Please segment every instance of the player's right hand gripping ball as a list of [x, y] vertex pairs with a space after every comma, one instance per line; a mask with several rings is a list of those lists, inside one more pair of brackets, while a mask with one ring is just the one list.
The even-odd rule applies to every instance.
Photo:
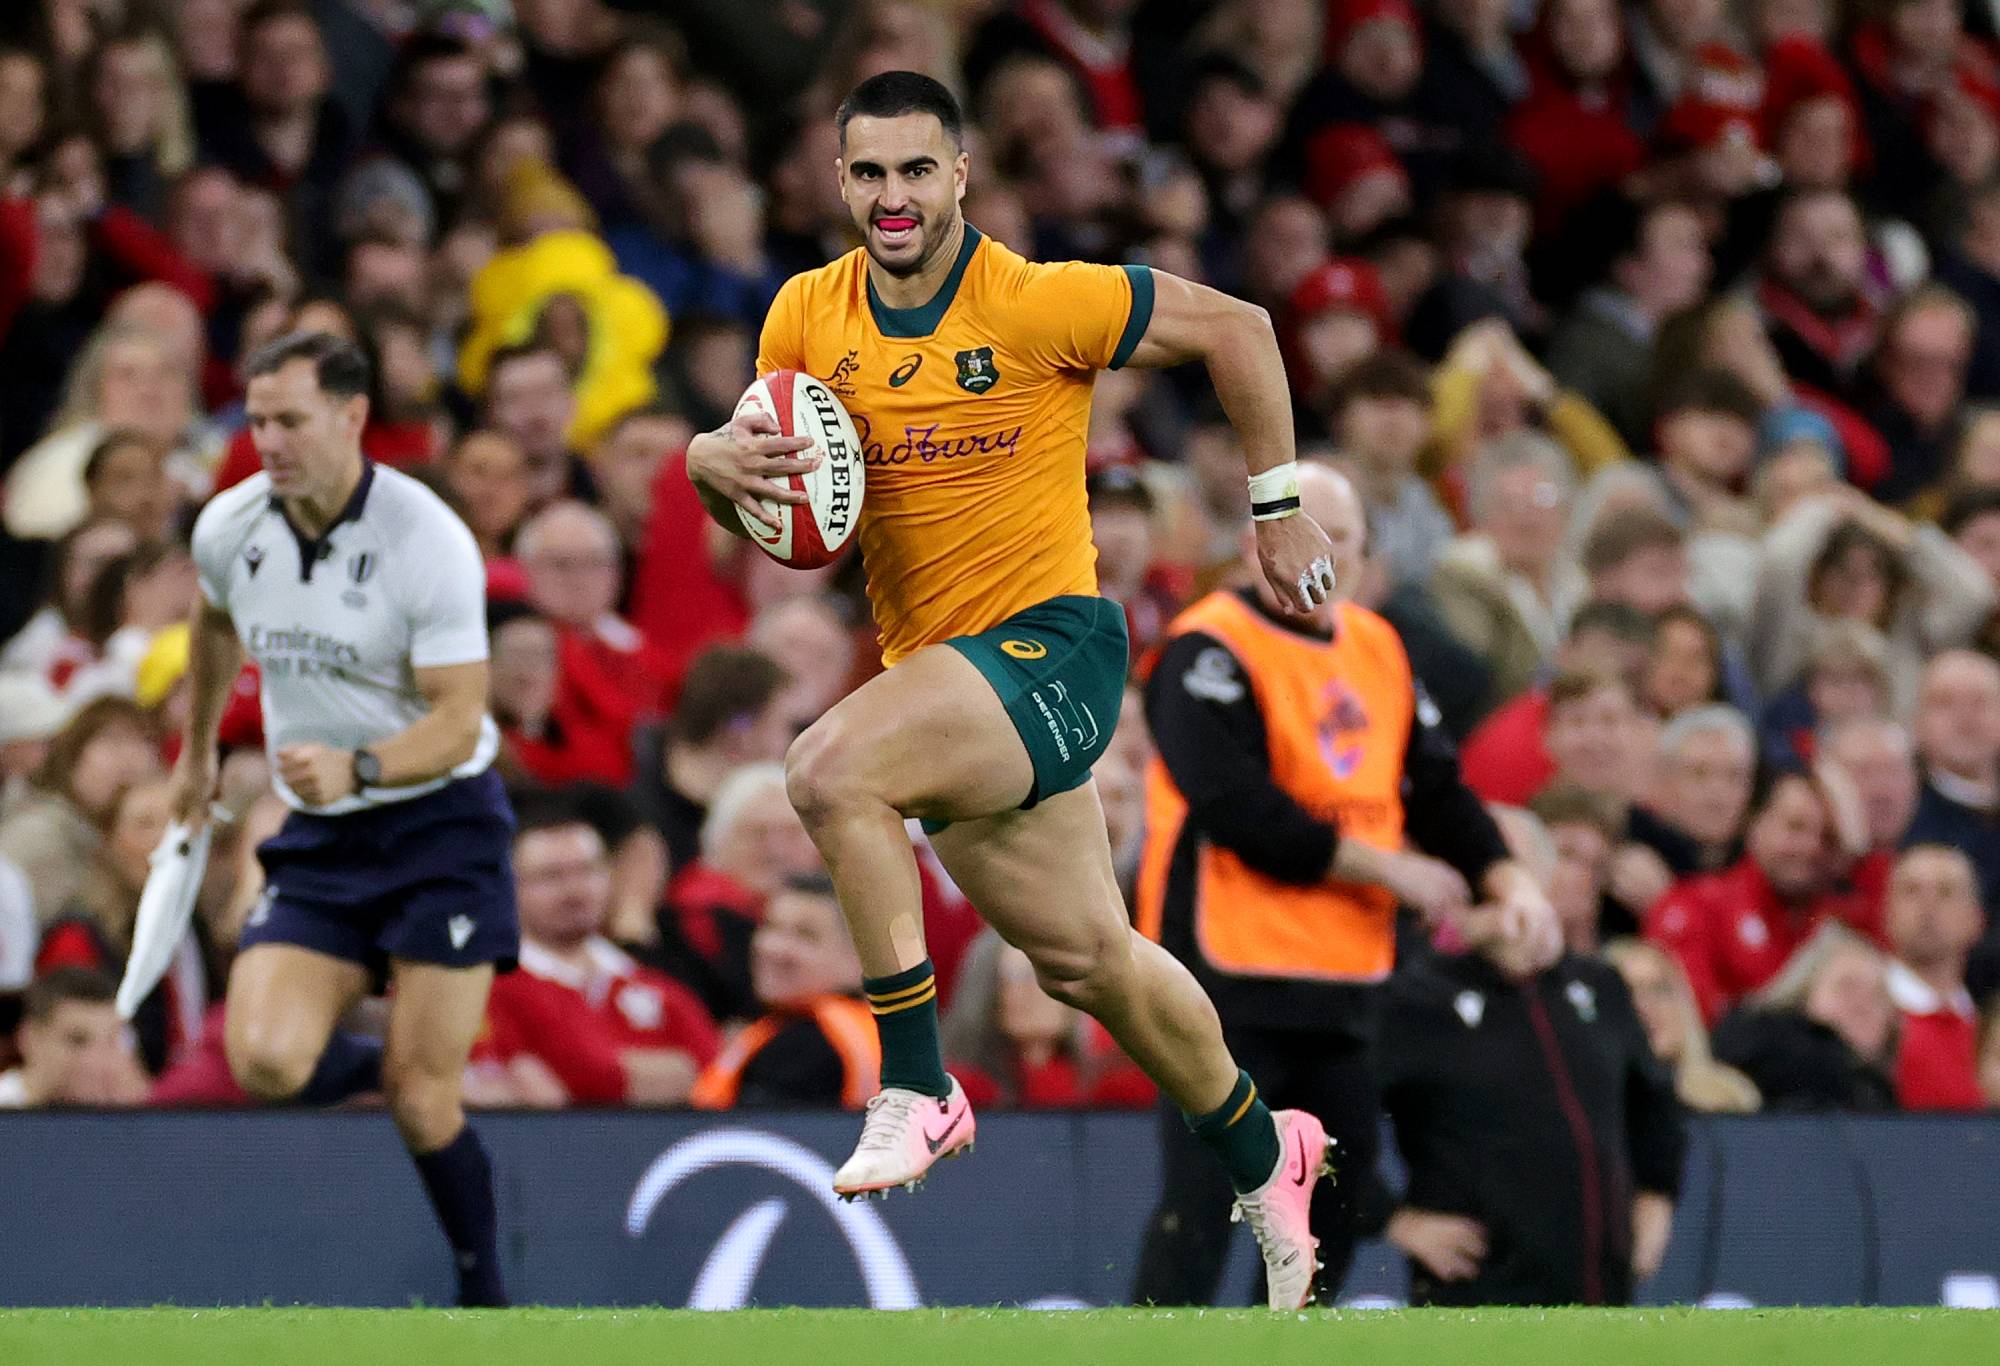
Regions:
[[824, 458], [812, 473], [783, 476], [793, 488], [807, 492], [811, 501], [803, 505], [764, 503], [765, 510], [780, 526], [775, 532], [738, 507], [737, 514], [753, 540], [774, 559], [797, 569], [817, 568], [832, 563], [850, 538], [859, 520], [865, 484], [863, 450], [854, 423], [838, 396], [821, 380], [797, 371], [779, 370], [755, 379], [738, 402], [737, 415], [754, 410], [771, 416], [783, 436], [807, 436]]

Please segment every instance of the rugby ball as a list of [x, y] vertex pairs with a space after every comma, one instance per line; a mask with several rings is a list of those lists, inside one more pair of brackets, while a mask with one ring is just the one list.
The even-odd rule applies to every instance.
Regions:
[[749, 535], [769, 556], [794, 568], [824, 567], [840, 555], [859, 521], [865, 481], [862, 447], [853, 420], [837, 395], [821, 380], [797, 371], [779, 370], [757, 378], [738, 400], [737, 417], [759, 411], [774, 420], [781, 435], [809, 437], [824, 459], [812, 473], [785, 476], [785, 483], [810, 495], [808, 504], [763, 504], [780, 526], [775, 532], [739, 507], [736, 512]]

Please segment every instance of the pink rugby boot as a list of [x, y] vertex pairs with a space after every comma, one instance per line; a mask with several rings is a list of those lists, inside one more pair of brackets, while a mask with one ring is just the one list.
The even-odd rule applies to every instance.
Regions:
[[850, 1200], [900, 1187], [915, 1191], [935, 1161], [968, 1152], [973, 1148], [976, 1124], [970, 1106], [957, 1080], [952, 1077], [949, 1095], [941, 1099], [903, 1088], [885, 1088], [867, 1102], [862, 1133], [852, 1157], [834, 1174], [834, 1189], [841, 1198]]
[[1274, 1310], [1296, 1310], [1310, 1304], [1314, 1297], [1318, 1241], [1310, 1231], [1309, 1213], [1314, 1186], [1322, 1175], [1332, 1175], [1331, 1144], [1319, 1119], [1301, 1110], [1273, 1111], [1280, 1144], [1280, 1159], [1272, 1176], [1261, 1186], [1236, 1198], [1231, 1221], [1248, 1223], [1255, 1235], [1265, 1263], [1269, 1307]]

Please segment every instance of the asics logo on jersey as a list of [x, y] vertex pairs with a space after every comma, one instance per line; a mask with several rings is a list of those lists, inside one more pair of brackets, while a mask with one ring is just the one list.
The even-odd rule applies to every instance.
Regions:
[[891, 387], [900, 388], [915, 377], [922, 365], [923, 357], [918, 353], [913, 353], [889, 375], [888, 381]]
[[1046, 657], [1048, 651], [1046, 645], [1035, 641], [1013, 640], [1002, 641], [1001, 647], [1003, 651], [1013, 658], [1025, 660], [1034, 660]]

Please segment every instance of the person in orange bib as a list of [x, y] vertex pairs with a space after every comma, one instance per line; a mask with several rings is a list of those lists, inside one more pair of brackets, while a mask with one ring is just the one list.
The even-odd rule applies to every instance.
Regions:
[[[887, 669], [838, 703], [794, 743], [787, 760], [789, 795], [827, 863], [859, 952], [882, 1049], [881, 1091], [869, 1102], [856, 1152], [835, 1174], [834, 1189], [846, 1198], [916, 1185], [936, 1161], [972, 1145], [974, 1117], [940, 1058], [935, 979], [923, 937], [918, 872], [903, 821], [922, 818], [949, 873], [998, 933], [1027, 953], [1048, 993], [1095, 1016], [1193, 1124], [1222, 1165], [1266, 1256], [1273, 1308], [1298, 1308], [1310, 1291], [1313, 1250], [1305, 1212], [1325, 1159], [1325, 1132], [1311, 1114], [1269, 1111], [1226, 1046], [1213, 1006], [1173, 956], [1133, 934], [1118, 890], [1102, 810], [1089, 774], [1116, 724], [1129, 657], [1122, 609], [1098, 595], [1085, 484], [1085, 440], [1096, 371], [1203, 362], [1244, 446], [1261, 566], [1276, 600], [1309, 611], [1333, 588], [1328, 538], [1298, 506], [1290, 398], [1271, 320], [1257, 307], [1146, 267], [1030, 262], [963, 219], [968, 167], [957, 101], [934, 79], [892, 71], [862, 82], [840, 107], [838, 182], [863, 245], [783, 285], [762, 328], [757, 370], [810, 372], [841, 396], [863, 442], [868, 487], [857, 532]], [[746, 415], [689, 443], [685, 467], [712, 516], [740, 535], [739, 511], [770, 524], [763, 502], [803, 503], [783, 477], [817, 468], [809, 440], [778, 436], [774, 421]]]
[[[1332, 539], [1336, 576], [1335, 599], [1305, 619], [1287, 614], [1265, 585], [1213, 592], [1177, 616], [1146, 687], [1146, 711], [1158, 747], [1148, 775], [1147, 837], [1138, 884], [1138, 929], [1185, 961], [1219, 1009], [1230, 1051], [1261, 1076], [1271, 1101], [1319, 1114], [1335, 1142], [1340, 1180], [1318, 1193], [1310, 1218], [1320, 1246], [1322, 1299], [1337, 1291], [1352, 1254], [1359, 1199], [1369, 1188], [1379, 1144], [1380, 1107], [1367, 1056], [1379, 987], [1394, 967], [1396, 906], [1406, 904], [1432, 924], [1449, 919], [1470, 942], [1512, 936], [1543, 966], [1561, 949], [1554, 913], [1533, 877], [1510, 860], [1497, 825], [1460, 777], [1454, 748], [1413, 672], [1398, 633], [1380, 617], [1345, 598], [1359, 581], [1368, 527], [1357, 494], [1343, 476], [1321, 465], [1300, 470], [1303, 505]], [[1162, 1118], [1162, 1194], [1146, 1236], [1135, 1286], [1136, 1303], [1201, 1304], [1214, 1299], [1229, 1241], [1229, 1195], [1176, 1115]]]

